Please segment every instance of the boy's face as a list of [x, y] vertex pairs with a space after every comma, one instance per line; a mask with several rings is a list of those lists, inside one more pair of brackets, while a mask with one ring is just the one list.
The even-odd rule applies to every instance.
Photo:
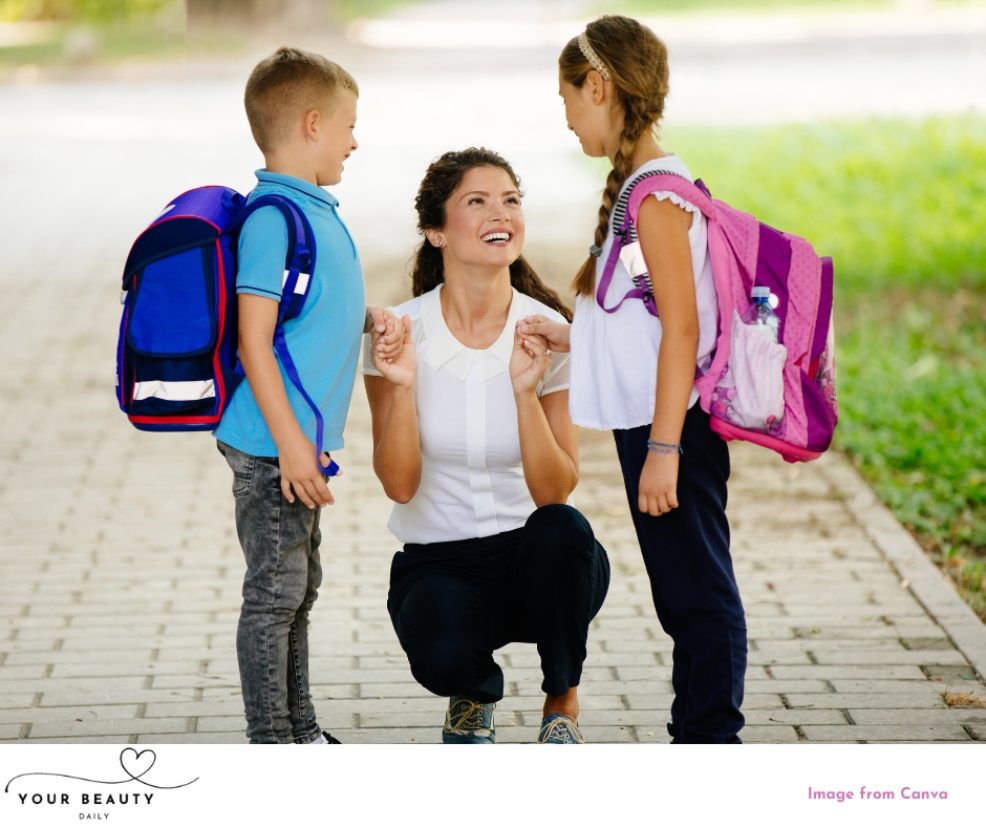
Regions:
[[321, 186], [338, 184], [341, 180], [344, 162], [358, 146], [354, 133], [356, 118], [357, 96], [349, 90], [340, 90], [322, 107], [317, 151], [316, 170], [317, 184]]

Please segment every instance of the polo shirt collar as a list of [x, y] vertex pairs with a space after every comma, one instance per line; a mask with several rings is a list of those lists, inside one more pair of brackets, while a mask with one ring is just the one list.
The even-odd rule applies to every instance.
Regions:
[[339, 202], [333, 195], [322, 188], [308, 181], [287, 174], [270, 172], [265, 169], [256, 170], [256, 176], [260, 184], [275, 185], [279, 187], [295, 190], [319, 201], [324, 202], [333, 207], [337, 206]]
[[[484, 350], [471, 349], [462, 344], [450, 331], [442, 314], [440, 295], [442, 284], [423, 296], [422, 315], [425, 337], [428, 343], [427, 353], [422, 356], [433, 369], [438, 370], [448, 365], [457, 376], [461, 371], [450, 363], [462, 354], [473, 354], [479, 359], [488, 363], [488, 368], [484, 370], [485, 378], [489, 378], [508, 369], [513, 350], [515, 325], [524, 316], [523, 295], [512, 287], [512, 297], [507, 319], [503, 329], [494, 343]], [[455, 363], [468, 373], [472, 360], [459, 360]], [[466, 379], [463, 374], [459, 379]]]

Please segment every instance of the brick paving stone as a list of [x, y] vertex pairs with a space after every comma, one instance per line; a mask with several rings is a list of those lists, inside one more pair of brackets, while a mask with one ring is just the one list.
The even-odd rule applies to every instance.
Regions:
[[828, 650], [814, 653], [816, 660], [819, 664], [847, 664], [862, 665], [883, 664], [900, 665], [904, 664], [927, 665], [965, 665], [967, 661], [963, 654], [955, 649], [918, 651], [913, 649], [896, 652], [892, 650], [880, 651], [861, 649], [852, 650]]
[[836, 725], [849, 724], [848, 720], [841, 710], [835, 709], [749, 709], [744, 711], [745, 718], [748, 726], [786, 725], [787, 726], [811, 724], [831, 724]]
[[[123, 735], [96, 735], [74, 736], [60, 735], [55, 737], [19, 739], [24, 743], [41, 744], [122, 744], [138, 742], [133, 734], [125, 734]], [[184, 742], [188, 736], [184, 735], [181, 736], [166, 736], [173, 738], [174, 742]], [[156, 736], [150, 736], [145, 743], [154, 743]]]
[[21, 708], [32, 706], [37, 696], [33, 693], [23, 693], [17, 694], [5, 693], [0, 687], [0, 712], [7, 709], [20, 707]]
[[[881, 680], [877, 679], [857, 680], [832, 679], [830, 682], [834, 691], [841, 694], [864, 693], [883, 693], [887, 694], [917, 692], [926, 693], [930, 683], [926, 680]], [[931, 682], [930, 686], [937, 692], [945, 692], [944, 687]]]
[[[945, 704], [940, 695], [929, 687], [926, 691], [913, 691], [905, 693], [881, 693], [877, 694], [857, 693], [839, 693], [791, 694], [785, 695], [789, 708], [849, 708], [893, 708], [915, 710], [927, 710], [944, 708]], [[914, 718], [920, 719], [920, 713], [915, 713]]]
[[[930, 724], [963, 724], [986, 725], [986, 709], [978, 708], [952, 707], [951, 708], [922, 710], [920, 714], [920, 722]], [[846, 711], [854, 722], [861, 725], [874, 724], [887, 724], [906, 725], [915, 720], [914, 710], [906, 709], [880, 709], [856, 708], [849, 706]]]
[[794, 727], [784, 726], [747, 726], [740, 732], [740, 736], [744, 743], [757, 744], [796, 743], [803, 740]]
[[809, 679], [814, 678], [826, 680], [841, 679], [904, 679], [927, 680], [919, 665], [892, 665], [866, 666], [839, 664], [811, 665], [803, 666], [779, 665], [771, 667], [771, 674], [780, 679]]
[[32, 724], [30, 737], [46, 738], [115, 735], [130, 735], [140, 733], [188, 733], [191, 722], [186, 718], [169, 719], [152, 719], [84, 721], [55, 721]]
[[808, 741], [829, 742], [863, 741], [877, 743], [903, 741], [911, 743], [924, 742], [951, 741], [967, 742], [971, 740], [969, 735], [959, 724], [928, 724], [912, 721], [908, 724], [896, 725], [821, 726], [807, 725], [800, 728]]

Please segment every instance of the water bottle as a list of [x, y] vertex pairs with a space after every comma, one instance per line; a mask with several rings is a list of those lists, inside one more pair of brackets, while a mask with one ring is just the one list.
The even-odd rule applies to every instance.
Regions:
[[770, 288], [765, 286], [753, 286], [751, 293], [752, 305], [742, 318], [743, 323], [762, 330], [765, 335], [770, 337], [775, 344], [778, 340], [780, 320], [770, 304]]

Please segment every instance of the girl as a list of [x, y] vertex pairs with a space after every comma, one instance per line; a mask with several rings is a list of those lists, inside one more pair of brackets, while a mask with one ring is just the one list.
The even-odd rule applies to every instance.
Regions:
[[717, 306], [708, 254], [706, 220], [695, 206], [671, 193], [657, 192], [642, 203], [637, 222], [638, 241], [623, 250], [610, 287], [609, 306], [634, 287], [627, 268], [651, 274], [659, 319], [649, 314], [642, 301], [628, 300], [616, 313], [606, 313], [597, 302], [596, 285], [614, 240], [611, 213], [626, 185], [642, 173], [655, 169], [692, 178], [682, 159], [663, 150], [655, 136], [669, 86], [666, 47], [649, 29], [626, 17], [604, 15], [566, 45], [559, 58], [560, 88], [568, 124], [589, 157], [608, 157], [612, 164], [589, 257], [575, 279], [576, 311], [571, 328], [538, 316], [519, 325], [522, 335], [543, 335], [552, 351], [572, 349], [570, 411], [576, 425], [613, 430], [631, 512], [647, 570], [659, 621], [674, 642], [672, 680], [674, 696], [668, 728], [674, 742], [739, 742], [747, 644], [745, 618], [730, 558], [728, 524], [725, 513], [729, 459], [726, 443], [712, 432], [693, 385], [697, 366], [705, 364], [715, 343]]
[[395, 504], [389, 526], [405, 546], [393, 558], [387, 608], [415, 678], [430, 691], [451, 698], [442, 735], [444, 743], [494, 743], [493, 708], [503, 695], [503, 674], [492, 652], [510, 641], [536, 642], [541, 659], [545, 699], [538, 743], [580, 743], [578, 690], [590, 621], [600, 609], [608, 587], [610, 566], [586, 519], [566, 502], [578, 479], [577, 433], [568, 412], [568, 357], [548, 353], [541, 337], [519, 337], [515, 325], [527, 314], [539, 314], [563, 326], [571, 314], [522, 257], [524, 222], [517, 177], [504, 159], [486, 149], [447, 153], [429, 167], [416, 198], [419, 231], [424, 235], [413, 266], [413, 298], [395, 311], [404, 317], [405, 345], [399, 356], [387, 361], [377, 351], [378, 332], [364, 355], [365, 383], [372, 413], [375, 471]]

